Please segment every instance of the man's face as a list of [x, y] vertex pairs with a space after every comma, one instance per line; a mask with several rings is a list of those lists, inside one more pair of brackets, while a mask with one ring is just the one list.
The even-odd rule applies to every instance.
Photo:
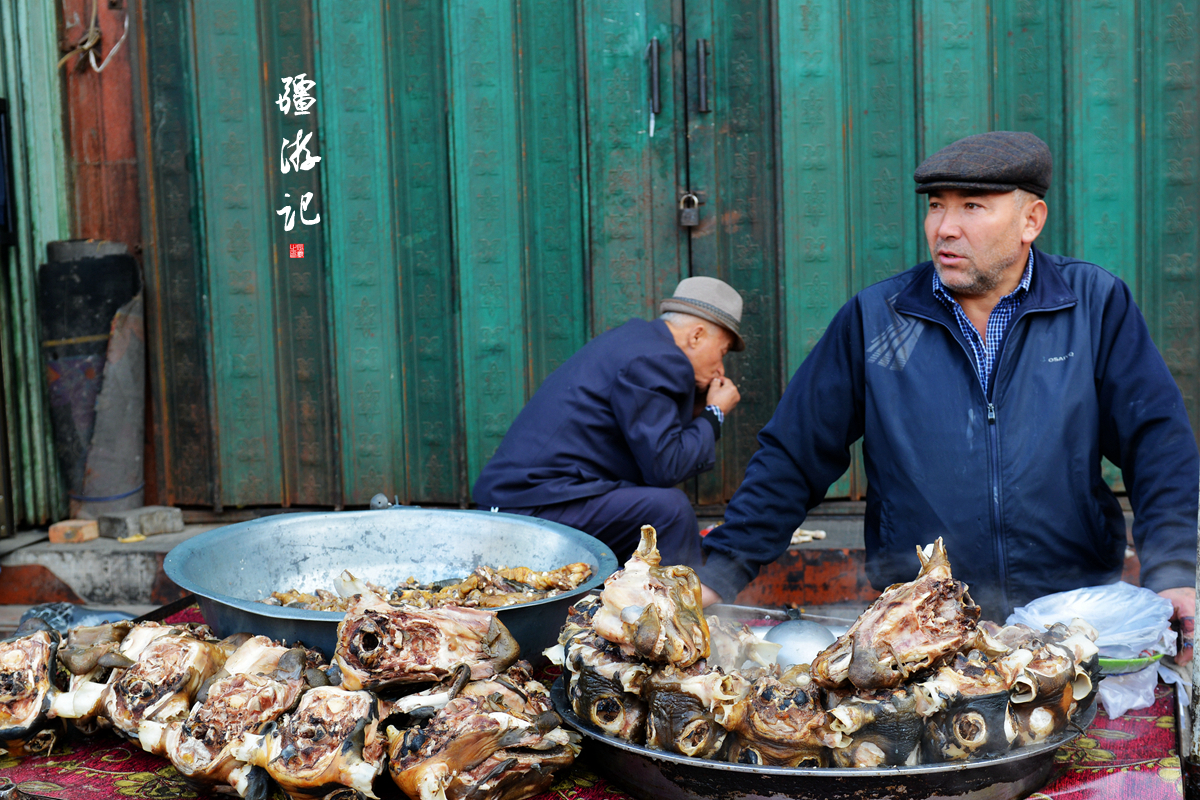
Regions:
[[955, 189], [945, 189], [929, 194], [925, 230], [928, 246], [938, 275], [945, 286], [955, 294], [966, 296], [984, 296], [1000, 285], [1006, 269], [1015, 268], [1024, 254], [1023, 233], [1026, 229], [1025, 208], [1017, 193], [971, 194]]
[[732, 336], [726, 331], [718, 326], [710, 324], [702, 327], [698, 326], [688, 338], [684, 350], [694, 369], [696, 386], [701, 389], [707, 389], [713, 380], [724, 375], [723, 359], [732, 344]]

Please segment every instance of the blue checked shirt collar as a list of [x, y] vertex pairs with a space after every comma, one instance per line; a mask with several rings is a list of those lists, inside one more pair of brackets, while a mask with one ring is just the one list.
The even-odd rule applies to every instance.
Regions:
[[1034, 255], [1031, 247], [1028, 260], [1020, 282], [1014, 291], [1000, 299], [989, 315], [986, 329], [987, 333], [986, 342], [982, 339], [958, 302], [943, 285], [935, 269], [933, 273], [932, 286], [935, 297], [953, 313], [966, 340], [970, 345], [974, 354], [975, 368], [985, 394], [990, 398], [990, 381], [997, 356], [1008, 326], [1018, 307], [1028, 293], [1032, 276]]

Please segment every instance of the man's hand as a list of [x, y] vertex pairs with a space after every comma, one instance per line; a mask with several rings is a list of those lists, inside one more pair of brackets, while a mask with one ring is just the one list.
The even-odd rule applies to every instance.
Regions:
[[701, 584], [702, 594], [702, 606], [707, 607], [715, 603], [720, 603], [722, 599], [714, 590], [703, 584]]
[[1171, 619], [1178, 622], [1178, 626], [1181, 636], [1179, 653], [1174, 657], [1177, 664], [1184, 665], [1192, 661], [1195, 622], [1196, 604], [1195, 591], [1194, 587], [1180, 587], [1160, 591], [1158, 595], [1171, 601], [1174, 609]]
[[724, 377], [718, 377], [711, 382], [708, 388], [706, 400], [706, 405], [717, 405], [721, 410], [723, 414], [729, 414], [740, 400], [740, 393], [732, 381]]

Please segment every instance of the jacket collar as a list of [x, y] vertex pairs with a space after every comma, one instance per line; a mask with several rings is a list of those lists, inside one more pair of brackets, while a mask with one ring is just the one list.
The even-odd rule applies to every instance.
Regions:
[[[1032, 280], [1028, 294], [1021, 303], [1019, 314], [1031, 311], [1054, 310], [1077, 304], [1077, 297], [1068, 285], [1056, 263], [1049, 256], [1033, 246], [1034, 260]], [[933, 294], [932, 286], [933, 262], [927, 261], [912, 268], [913, 276], [908, 285], [895, 296], [894, 305], [897, 311], [933, 319], [943, 318], [949, 313]]]

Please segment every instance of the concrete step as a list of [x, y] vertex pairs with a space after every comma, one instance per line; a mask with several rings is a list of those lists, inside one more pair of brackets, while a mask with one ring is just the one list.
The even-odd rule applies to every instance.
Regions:
[[163, 572], [162, 565], [166, 554], [176, 545], [195, 535], [220, 526], [212, 523], [187, 525], [184, 532], [151, 536], [140, 542], [122, 543], [114, 539], [99, 538], [83, 543], [55, 544], [49, 542], [46, 531], [22, 533], [10, 539], [0, 541], [0, 605], [25, 606], [41, 603], [62, 601], [100, 606], [107, 608], [123, 605], [156, 607], [179, 598], [183, 593]]

